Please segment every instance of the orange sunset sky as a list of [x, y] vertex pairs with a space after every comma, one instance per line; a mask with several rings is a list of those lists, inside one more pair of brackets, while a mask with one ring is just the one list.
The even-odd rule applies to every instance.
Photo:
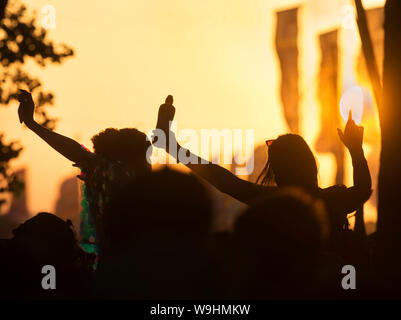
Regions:
[[[75, 49], [75, 56], [61, 65], [52, 65], [42, 69], [29, 62], [25, 68], [41, 79], [45, 89], [53, 91], [56, 97], [54, 107], [48, 108], [51, 115], [59, 119], [56, 131], [76, 139], [91, 149], [90, 136], [107, 127], [136, 127], [145, 132], [155, 126], [158, 108], [168, 94], [174, 95], [178, 128], [209, 129], [254, 129], [257, 143], [288, 131], [282, 113], [279, 95], [280, 73], [274, 45], [275, 11], [300, 5], [299, 28], [301, 111], [301, 132], [312, 147], [319, 130], [319, 119], [315, 79], [319, 67], [318, 33], [340, 26], [344, 17], [342, 7], [353, 2], [346, 0], [306, 0], [302, 1], [278, 0], [119, 0], [115, 1], [97, 0], [31, 0], [25, 2], [29, 9], [37, 11], [39, 22], [42, 16], [41, 7], [52, 4], [56, 10], [56, 29], [49, 32], [50, 38], [58, 42], [64, 42]], [[21, 157], [13, 163], [14, 168], [28, 167], [27, 188], [30, 212], [53, 211], [61, 180], [76, 173], [70, 162], [54, 151], [31, 132], [18, 123], [17, 102], [5, 107], [0, 108], [0, 125], [8, 140], [19, 140], [24, 147]], [[360, 45], [357, 30], [342, 30], [342, 44], [343, 78], [353, 81], [352, 64]], [[317, 154], [319, 165], [321, 187], [333, 184], [334, 174], [333, 170], [334, 160], [330, 155]], [[363, 1], [366, 8], [383, 5], [384, 1]], [[366, 220], [375, 220], [375, 212], [368, 208]], [[346, 174], [346, 184], [351, 184], [352, 176], [349, 169]], [[367, 152], [372, 150], [365, 146]]]

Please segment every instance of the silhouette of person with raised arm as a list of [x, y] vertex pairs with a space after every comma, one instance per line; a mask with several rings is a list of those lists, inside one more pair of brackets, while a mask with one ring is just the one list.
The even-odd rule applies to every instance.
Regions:
[[[362, 147], [363, 135], [363, 128], [355, 124], [350, 113], [344, 132], [337, 130], [341, 140], [348, 149], [352, 158], [354, 185], [348, 188], [344, 186], [337, 185], [327, 188], [319, 188], [318, 183], [318, 172], [315, 157], [307, 144], [301, 136], [294, 134], [286, 134], [268, 142], [268, 161], [258, 180], [260, 183], [253, 183], [239, 178], [225, 168], [209, 162], [183, 148], [176, 142], [179, 150], [186, 152], [189, 159], [196, 159], [196, 161], [189, 162], [186, 166], [220, 190], [246, 204], [250, 204], [259, 196], [272, 194], [282, 187], [300, 187], [315, 197], [323, 199], [327, 208], [332, 238], [336, 239], [336, 234], [340, 232], [347, 221], [346, 215], [358, 209], [371, 195], [371, 177]], [[169, 122], [174, 118], [175, 110], [171, 98], [159, 107], [157, 128], [164, 131], [167, 139], [176, 139], [174, 134], [170, 129]], [[177, 157], [178, 152], [170, 152], [168, 142], [164, 145], [154, 141], [155, 146], [166, 149], [172, 156]]]
[[99, 255], [100, 251], [104, 255], [108, 246], [106, 240], [107, 226], [104, 222], [103, 209], [109, 199], [109, 194], [112, 187], [141, 173], [151, 171], [151, 165], [147, 158], [147, 152], [151, 145], [145, 134], [133, 128], [117, 129], [109, 128], [92, 137], [94, 153], [89, 151], [74, 140], [49, 130], [37, 123], [34, 119], [34, 103], [29, 92], [22, 90], [19, 96], [20, 105], [18, 111], [20, 122], [25, 123], [28, 128], [34, 132], [58, 152], [71, 161], [81, 169], [80, 179], [84, 180], [83, 193], [84, 197], [83, 208], [81, 215], [81, 245], [88, 252]]

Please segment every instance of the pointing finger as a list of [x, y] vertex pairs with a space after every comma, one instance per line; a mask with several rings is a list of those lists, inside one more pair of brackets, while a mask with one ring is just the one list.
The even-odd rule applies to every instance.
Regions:
[[353, 120], [352, 117], [352, 110], [351, 109], [349, 110], [348, 121]]

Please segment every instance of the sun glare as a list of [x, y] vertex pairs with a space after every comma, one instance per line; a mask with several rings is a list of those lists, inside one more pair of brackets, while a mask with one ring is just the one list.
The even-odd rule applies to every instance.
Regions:
[[358, 86], [353, 86], [346, 90], [343, 94], [340, 101], [340, 113], [345, 122], [348, 120], [349, 111], [351, 110], [353, 119], [358, 125], [361, 121], [363, 113], [363, 94], [362, 89]]

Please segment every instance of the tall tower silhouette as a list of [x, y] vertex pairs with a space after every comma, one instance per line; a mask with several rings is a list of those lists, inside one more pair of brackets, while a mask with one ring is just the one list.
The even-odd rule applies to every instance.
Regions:
[[75, 175], [71, 177], [67, 178], [61, 183], [60, 188], [58, 199], [56, 202], [54, 213], [59, 217], [64, 220], [69, 219], [72, 221], [74, 228], [77, 234], [79, 234], [80, 214], [79, 191], [79, 183]]
[[22, 168], [15, 173], [19, 179], [25, 183], [25, 187], [21, 194], [17, 196], [13, 196], [11, 200], [11, 204], [8, 212], [0, 217], [0, 238], [10, 238], [12, 235], [12, 230], [32, 216], [28, 209], [26, 192], [27, 188], [26, 177], [26, 168]]
[[12, 220], [18, 223], [21, 223], [28, 219], [31, 215], [28, 209], [27, 204], [26, 189], [27, 191], [26, 174], [26, 168], [23, 168], [17, 171], [16, 170], [16, 174], [19, 179], [25, 183], [25, 187], [21, 194], [18, 196], [13, 196], [10, 208], [7, 214], [11, 220]]

